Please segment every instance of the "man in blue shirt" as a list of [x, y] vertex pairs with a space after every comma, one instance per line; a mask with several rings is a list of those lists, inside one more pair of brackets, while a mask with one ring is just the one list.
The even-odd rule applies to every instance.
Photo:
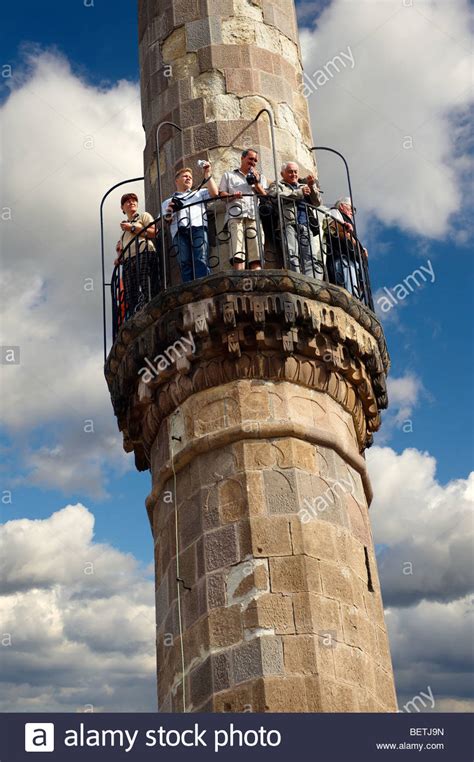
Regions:
[[197, 190], [192, 191], [193, 179], [192, 169], [186, 167], [178, 170], [175, 176], [176, 192], [162, 204], [162, 212], [165, 220], [169, 223], [172, 241], [177, 250], [182, 281], [186, 282], [199, 278], [204, 277], [210, 273], [208, 261], [208, 239], [206, 206], [202, 202], [218, 196], [218, 188], [211, 174], [211, 165], [206, 161], [203, 165], [203, 181]]

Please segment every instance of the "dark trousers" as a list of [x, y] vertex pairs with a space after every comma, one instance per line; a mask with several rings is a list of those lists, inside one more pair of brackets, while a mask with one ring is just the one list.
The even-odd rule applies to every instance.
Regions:
[[159, 289], [159, 281], [157, 256], [154, 250], [146, 250], [137, 253], [135, 256], [125, 259], [123, 265], [123, 282], [125, 294], [125, 299], [127, 315], [131, 316], [149, 302]]

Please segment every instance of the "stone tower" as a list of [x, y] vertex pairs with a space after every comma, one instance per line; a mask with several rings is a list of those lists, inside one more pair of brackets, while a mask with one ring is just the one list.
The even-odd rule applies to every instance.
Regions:
[[[394, 683], [368, 511], [372, 493], [363, 454], [380, 422], [379, 409], [386, 406], [385, 377], [389, 363], [383, 332], [375, 314], [341, 288], [284, 270], [222, 271], [161, 293], [121, 328], [107, 360], [106, 375], [126, 452], [134, 451], [138, 470], [151, 469], [152, 488], [146, 502], [155, 544], [159, 711], [232, 711], [367, 712], [396, 710]], [[139, 0], [143, 119], [146, 132], [145, 171], [149, 209], [156, 203], [156, 172], [159, 165], [166, 191], [175, 166], [210, 156], [216, 175], [233, 160], [245, 127], [263, 105], [274, 113], [279, 157], [297, 160], [306, 170], [312, 166], [307, 105], [298, 92], [301, 69], [293, 0]], [[265, 119], [252, 126], [248, 143], [260, 149], [264, 171], [272, 177], [269, 124]], [[154, 132], [162, 119], [181, 125], [183, 134], [164, 133], [162, 154], [157, 164]], [[160, 363], [160, 375], [145, 379], [147, 362]]]

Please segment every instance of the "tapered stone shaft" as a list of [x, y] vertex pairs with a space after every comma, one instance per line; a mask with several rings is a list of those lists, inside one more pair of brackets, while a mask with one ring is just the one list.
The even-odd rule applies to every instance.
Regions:
[[307, 102], [305, 97], [294, 0], [139, 0], [139, 27], [143, 125], [146, 133], [145, 165], [147, 205], [150, 210], [156, 210], [157, 167], [156, 158], [156, 129], [161, 121], [171, 121], [182, 127], [182, 134], [168, 127], [161, 132], [160, 168], [165, 195], [174, 190], [174, 171], [179, 166], [189, 165], [195, 170], [198, 158], [211, 160], [217, 177], [236, 164], [236, 158], [242, 149], [255, 146], [259, 151], [264, 172], [273, 177], [274, 171], [268, 118], [264, 114], [255, 125], [248, 126], [262, 108], [269, 108], [274, 116], [278, 163], [291, 160], [300, 162], [302, 174], [315, 169], [310, 149], [312, 142]]
[[[379, 411], [387, 405], [385, 381], [389, 360], [381, 327], [374, 313], [342, 288], [285, 270], [233, 271], [221, 261], [221, 272], [163, 291], [120, 329], [106, 364], [106, 376], [126, 451], [134, 451], [138, 470], [151, 469], [152, 489], [146, 501], [155, 547], [159, 711], [395, 712], [394, 682], [368, 510], [372, 494], [363, 454], [380, 424]], [[275, 118], [278, 159], [297, 159], [303, 171], [312, 169], [311, 139], [306, 101], [298, 91], [302, 74], [293, 0], [139, 0], [143, 119], [147, 138], [145, 165], [148, 209], [156, 209], [156, 127], [163, 119], [178, 123], [184, 132], [163, 131], [159, 168], [166, 193], [170, 192], [175, 168], [211, 157], [216, 175], [234, 166], [239, 150], [250, 145], [260, 150], [264, 171], [272, 178], [272, 151], [267, 117], [245, 130], [261, 107], [268, 107]]]

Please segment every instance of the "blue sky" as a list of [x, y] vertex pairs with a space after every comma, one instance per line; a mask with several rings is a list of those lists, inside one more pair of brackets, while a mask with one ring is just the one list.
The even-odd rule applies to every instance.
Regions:
[[[46, 520], [69, 504], [82, 503], [95, 518], [93, 544], [109, 543], [123, 557], [134, 556], [142, 570], [152, 561], [152, 543], [144, 502], [150, 486], [149, 473], [135, 473], [132, 457], [123, 453], [101, 369], [101, 310], [99, 273], [98, 204], [102, 193], [119, 180], [142, 174], [143, 137], [139, 107], [136, 4], [127, 0], [63, 4], [59, 0], [7, 6], [2, 12], [2, 65], [12, 66], [13, 78], [4, 76], [0, 101], [6, 126], [18, 138], [5, 140], [6, 188], [0, 205], [23, 223], [20, 234], [4, 227], [6, 251], [11, 253], [11, 303], [2, 344], [21, 346], [22, 361], [18, 368], [2, 368], [6, 425], [2, 431], [2, 487], [13, 499], [0, 504], [2, 521]], [[400, 488], [424, 474], [423, 490], [406, 497], [421, 514], [429, 493], [444, 517], [472, 469], [473, 431], [472, 255], [469, 246], [472, 230], [466, 200], [472, 157], [471, 137], [465, 121], [471, 105], [465, 78], [467, 2], [460, 0], [444, 10], [427, 1], [403, 15], [398, 2], [356, 4], [337, 0], [299, 3], [301, 36], [307, 74], [318, 70], [337, 53], [350, 45], [356, 64], [316, 90], [309, 99], [315, 142], [343, 150], [351, 167], [360, 236], [368, 245], [372, 289], [376, 298], [430, 261], [435, 276], [382, 317], [392, 362], [389, 387], [392, 403], [368, 459], [376, 487], [379, 470], [398, 468]], [[391, 536], [384, 518], [393, 508], [395, 498], [381, 487], [373, 507], [375, 539], [390, 548]], [[325, 158], [318, 163], [326, 202], [346, 193], [340, 168]], [[116, 194], [106, 211], [107, 241], [112, 244], [120, 214]], [[48, 219], [51, 206], [61, 209], [60, 224], [52, 243]], [[443, 701], [466, 701], [465, 692], [455, 693], [455, 676], [443, 695]], [[405, 614], [394, 607], [394, 642], [399, 643]], [[441, 587], [434, 599], [456, 606], [459, 600]], [[93, 133], [95, 151], [87, 153], [79, 141]], [[429, 72], [439, 66], [453, 75], [433, 81]], [[85, 295], [82, 283], [87, 276], [94, 277], [94, 292]], [[83, 420], [94, 419], [94, 435], [84, 434]], [[410, 679], [400, 677], [404, 695], [411, 693]], [[406, 135], [412, 137], [413, 149], [400, 148]], [[420, 543], [428, 528], [419, 520]], [[423, 595], [414, 602], [423, 616]]]

